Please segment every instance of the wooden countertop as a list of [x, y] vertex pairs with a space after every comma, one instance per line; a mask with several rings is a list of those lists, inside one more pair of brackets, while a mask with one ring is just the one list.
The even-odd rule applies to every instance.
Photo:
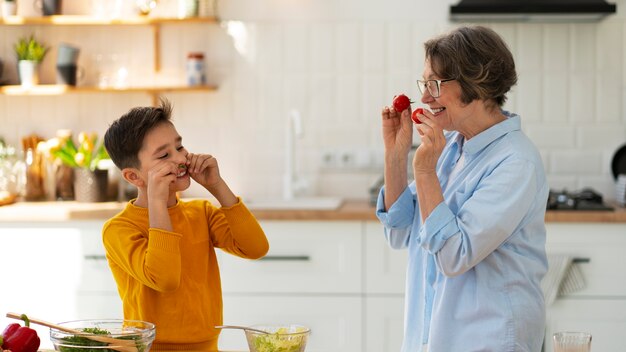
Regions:
[[[76, 220], [103, 220], [111, 217], [124, 208], [125, 203], [115, 202], [89, 203], [68, 202], [20, 202], [9, 205], [0, 206], [0, 222], [58, 222]], [[251, 210], [259, 220], [319, 220], [323, 221], [344, 220], [352, 220], [356, 221], [367, 220], [377, 220], [374, 207], [364, 200], [346, 200], [338, 210], [305, 210], [301, 209], [287, 210], [271, 210], [257, 209]], [[615, 207], [615, 211], [547, 211], [546, 216], [546, 222], [589, 222], [612, 223], [626, 223], [626, 208]]]

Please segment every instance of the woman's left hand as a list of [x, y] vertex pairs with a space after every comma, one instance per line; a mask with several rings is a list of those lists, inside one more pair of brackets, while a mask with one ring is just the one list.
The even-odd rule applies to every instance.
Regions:
[[217, 184], [222, 180], [219, 171], [218, 162], [213, 156], [206, 154], [197, 154], [189, 153], [187, 156], [187, 170], [190, 176], [198, 183], [208, 189]]
[[423, 116], [420, 116], [421, 124], [415, 124], [417, 132], [421, 137], [421, 143], [415, 153], [413, 160], [414, 177], [424, 174], [436, 174], [436, 167], [438, 160], [441, 155], [446, 143], [442, 128], [438, 126], [436, 121], [434, 120], [434, 116], [430, 111], [424, 110]]

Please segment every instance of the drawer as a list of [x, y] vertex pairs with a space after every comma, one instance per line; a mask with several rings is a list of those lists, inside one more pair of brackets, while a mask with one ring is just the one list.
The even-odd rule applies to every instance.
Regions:
[[626, 225], [622, 224], [548, 224], [547, 229], [547, 238], [546, 249], [549, 254], [566, 254], [582, 260], [579, 264], [586, 284], [585, 288], [568, 296], [574, 297], [591, 296], [601, 296], [626, 297], [626, 257], [623, 253], [626, 249]]
[[325, 222], [307, 221], [287, 222], [272, 221], [261, 223], [270, 243], [270, 249], [266, 257], [260, 260], [246, 260], [218, 250], [223, 292], [238, 293], [356, 293], [361, 291], [362, 277], [362, 247], [361, 238], [362, 224], [358, 222]]
[[[224, 324], [231, 325], [280, 324], [297, 324], [309, 327], [311, 332], [306, 348], [306, 352], [363, 352], [362, 343], [362, 311], [363, 299], [358, 296], [335, 297], [323, 296], [295, 296], [283, 295], [259, 296], [237, 295], [224, 295]], [[248, 350], [244, 332], [239, 330], [223, 330], [220, 335], [219, 350], [229, 350], [244, 351]]]

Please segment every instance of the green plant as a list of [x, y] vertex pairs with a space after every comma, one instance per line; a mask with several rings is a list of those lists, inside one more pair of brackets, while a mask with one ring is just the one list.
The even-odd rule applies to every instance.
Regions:
[[35, 39], [33, 35], [28, 38], [20, 38], [15, 45], [15, 50], [19, 61], [20, 60], [26, 60], [40, 62], [43, 60], [48, 51], [48, 49], [41, 43]]
[[75, 168], [86, 168], [93, 171], [97, 168], [98, 164], [101, 160], [106, 160], [110, 158], [103, 144], [97, 146], [98, 138], [96, 133], [89, 134], [81, 131], [78, 138], [78, 147], [73, 141], [70, 133], [51, 139], [46, 143], [50, 153], [54, 157], [59, 159], [65, 165]]

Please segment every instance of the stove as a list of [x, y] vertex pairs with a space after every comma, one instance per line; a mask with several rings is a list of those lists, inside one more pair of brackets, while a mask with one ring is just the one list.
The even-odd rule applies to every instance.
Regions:
[[547, 203], [547, 210], [564, 210], [597, 211], [611, 211], [615, 209], [604, 203], [602, 195], [591, 188], [583, 188], [582, 190], [574, 192], [569, 192], [565, 190], [560, 191], [550, 190], [549, 197]]

